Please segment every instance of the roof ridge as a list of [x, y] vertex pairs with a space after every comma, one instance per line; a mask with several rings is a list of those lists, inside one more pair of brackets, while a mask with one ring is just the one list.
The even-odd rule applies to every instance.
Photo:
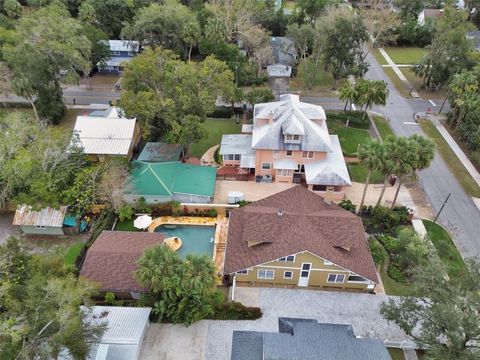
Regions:
[[172, 195], [172, 193], [163, 182], [159, 176], [155, 173], [151, 167], [151, 164], [148, 164], [148, 168], [153, 175], [157, 180], [163, 187], [167, 192], [170, 195]]

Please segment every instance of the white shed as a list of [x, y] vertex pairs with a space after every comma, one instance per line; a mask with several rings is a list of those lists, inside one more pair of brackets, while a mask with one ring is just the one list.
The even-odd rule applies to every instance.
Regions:
[[107, 323], [107, 328], [103, 335], [100, 343], [96, 345], [90, 354], [87, 360], [135, 360], [139, 359], [141, 349], [149, 327], [149, 316], [152, 308], [128, 307], [98, 306], [94, 306], [86, 319], [91, 323], [98, 324]]

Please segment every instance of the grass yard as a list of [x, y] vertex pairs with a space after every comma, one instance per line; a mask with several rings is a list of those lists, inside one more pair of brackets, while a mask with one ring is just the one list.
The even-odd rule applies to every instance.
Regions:
[[424, 119], [419, 121], [420, 124], [424, 132], [435, 142], [437, 150], [441, 155], [454, 175], [462, 186], [466, 193], [473, 197], [480, 197], [480, 188], [478, 185], [461, 163], [456, 155], [436, 128], [430, 121]]
[[[356, 156], [359, 145], [364, 144], [370, 140], [370, 134], [368, 131], [369, 123], [367, 118], [364, 122], [362, 119], [362, 114], [359, 112], [346, 113], [342, 112], [327, 112], [327, 121], [330, 134], [334, 134], [338, 135], [344, 155], [353, 157]], [[347, 117], [349, 120], [349, 127], [345, 126]]]
[[410, 92], [411, 90], [406, 82], [402, 81], [396, 74], [392, 68], [390, 68], [384, 67], [383, 69], [386, 74], [390, 79], [397, 90], [400, 94], [402, 96], [406, 98], [411, 98]]
[[387, 120], [381, 116], [375, 115], [372, 116], [372, 117], [375, 124], [381, 137], [384, 141], [388, 136], [395, 136]]
[[405, 360], [405, 358], [404, 353], [402, 349], [394, 348], [387, 348], [392, 360]]
[[62, 131], [67, 132], [71, 134], [75, 125], [76, 120], [77, 116], [83, 114], [84, 111], [79, 109], [67, 109], [64, 117], [61, 122], [57, 126], [57, 128], [61, 129]]
[[446, 265], [448, 273], [451, 278], [460, 276], [462, 272], [466, 270], [464, 261], [457, 249], [449, 233], [441, 226], [428, 220], [422, 220], [425, 226], [429, 237], [437, 251], [438, 254], [442, 262]]
[[221, 140], [223, 134], [237, 134], [241, 133], [241, 125], [236, 123], [236, 119], [217, 119], [209, 118], [202, 124], [207, 131], [208, 135], [207, 137], [191, 145], [189, 150], [190, 156], [196, 157], [200, 157], [210, 148], [215, 145], [220, 144]]
[[127, 220], [122, 222], [121, 221], [117, 221], [117, 222], [114, 229], [116, 231], [139, 231], [139, 229], [135, 228], [133, 224], [134, 220], [132, 218], [131, 220]]
[[424, 56], [428, 53], [428, 49], [424, 48], [414, 47], [385, 47], [384, 49], [393, 61], [394, 63], [399, 64], [418, 64]]
[[64, 262], [66, 266], [74, 266], [75, 261], [78, 256], [85, 245], [84, 243], [78, 243], [69, 247], [66, 252], [64, 256]]
[[413, 68], [400, 68], [401, 71], [410, 83], [412, 85], [422, 98], [443, 100], [446, 95], [446, 91], [437, 91], [433, 92], [425, 89], [422, 89], [423, 81], [420, 77], [416, 76], [412, 69]]
[[379, 48], [373, 48], [371, 51], [371, 53], [380, 65], [387, 65], [387, 63], [385, 59], [378, 49]]
[[[365, 183], [368, 172], [368, 170], [363, 166], [359, 164], [347, 164], [347, 167], [349, 171], [352, 181], [361, 183]], [[383, 183], [384, 177], [381, 173], [374, 171], [370, 179], [370, 184], [379, 184]]]

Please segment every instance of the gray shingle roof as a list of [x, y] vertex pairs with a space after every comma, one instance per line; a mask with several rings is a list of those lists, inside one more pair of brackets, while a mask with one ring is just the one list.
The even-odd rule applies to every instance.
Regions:
[[[332, 152], [332, 146], [327, 127], [325, 112], [321, 106], [300, 102], [299, 95], [287, 94], [280, 97], [280, 101], [260, 104], [256, 105], [254, 111], [254, 127], [252, 137], [252, 148], [257, 149], [284, 150], [318, 151], [327, 152]], [[285, 143], [284, 138], [284, 134], [301, 135], [301, 143]], [[259, 119], [268, 119], [273, 116], [273, 123], [269, 124], [264, 124], [264, 120]]]
[[346, 325], [319, 323], [315, 320], [303, 319], [279, 318], [279, 333], [244, 331], [234, 331], [232, 345], [232, 360], [271, 360], [275, 359], [294, 360], [300, 359], [305, 360], [392, 360], [384, 344], [381, 340], [372, 339], [356, 338], [351, 325]]

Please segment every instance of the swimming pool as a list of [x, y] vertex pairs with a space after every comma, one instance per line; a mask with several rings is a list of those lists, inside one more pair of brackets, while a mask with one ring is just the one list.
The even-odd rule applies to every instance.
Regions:
[[157, 227], [154, 231], [165, 235], [165, 238], [172, 237], [179, 237], [182, 241], [182, 245], [177, 253], [183, 260], [188, 254], [202, 255], [206, 255], [210, 258], [213, 258], [213, 253], [215, 233], [215, 226], [178, 225], [170, 224], [165, 224]]

